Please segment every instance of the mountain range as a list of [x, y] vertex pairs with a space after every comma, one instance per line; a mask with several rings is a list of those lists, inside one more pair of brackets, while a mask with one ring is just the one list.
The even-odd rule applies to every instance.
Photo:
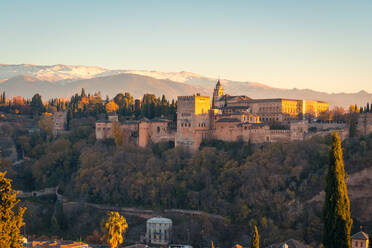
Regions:
[[[121, 92], [129, 92], [136, 98], [141, 98], [144, 93], [152, 93], [158, 96], [165, 94], [168, 99], [175, 99], [180, 95], [190, 95], [198, 93], [205, 95], [211, 96], [217, 80], [216, 78], [211, 78], [188, 72], [164, 72], [140, 70], [112, 70], [94, 66], [52, 65], [48, 66], [24, 64], [14, 65], [0, 64], [0, 91], [5, 91], [8, 96], [21, 96], [30, 98], [36, 93], [41, 94], [44, 100], [57, 97], [67, 97], [80, 92], [83, 87], [86, 92], [92, 93], [99, 92], [104, 96], [112, 97]], [[328, 102], [333, 106], [349, 107], [352, 104], [363, 106], [368, 102], [372, 102], [372, 94], [362, 90], [356, 93], [331, 93], [321, 92], [309, 89], [288, 89], [276, 88], [263, 84], [249, 81], [245, 82], [223, 79], [221, 82], [227, 94], [234, 95], [246, 95], [254, 99], [267, 98], [288, 98], [314, 100], [319, 100]]]

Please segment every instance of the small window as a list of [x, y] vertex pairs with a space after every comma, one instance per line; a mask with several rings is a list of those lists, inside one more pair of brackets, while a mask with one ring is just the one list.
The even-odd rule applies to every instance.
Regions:
[[157, 132], [160, 133], [160, 127], [158, 125], [157, 130]]

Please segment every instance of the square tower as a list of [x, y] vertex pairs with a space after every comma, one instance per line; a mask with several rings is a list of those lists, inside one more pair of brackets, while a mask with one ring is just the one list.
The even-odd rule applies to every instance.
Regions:
[[177, 104], [177, 130], [175, 146], [182, 145], [192, 149], [197, 149], [202, 141], [206, 136], [211, 124], [210, 111], [211, 108], [210, 97], [197, 95], [191, 96], [179, 96]]

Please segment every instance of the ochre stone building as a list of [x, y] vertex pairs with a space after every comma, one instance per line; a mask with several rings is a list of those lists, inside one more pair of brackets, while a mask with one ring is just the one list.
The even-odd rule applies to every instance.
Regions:
[[133, 144], [137, 145], [141, 147], [145, 147], [152, 143], [157, 143], [161, 142], [174, 141], [175, 137], [175, 131], [172, 127], [172, 123], [170, 120], [162, 119], [155, 119], [149, 120], [145, 118], [138, 121], [134, 120], [121, 122], [118, 121], [118, 117], [115, 115], [113, 116], [109, 116], [108, 120], [102, 120], [96, 122], [96, 139], [101, 140], [106, 139], [113, 138], [113, 126], [116, 122], [118, 124], [122, 132], [123, 136], [123, 142], [126, 144]]
[[[274, 99], [252, 99], [246, 96], [230, 96], [225, 93], [219, 79], [213, 93], [213, 97], [196, 95], [190, 96], [179, 96], [177, 104], [177, 119], [176, 126], [170, 120], [160, 119], [120, 122], [120, 127], [124, 135], [124, 142], [133, 143], [143, 147], [147, 146], [151, 143], [155, 143], [163, 141], [174, 141], [175, 146], [184, 146], [193, 150], [198, 149], [203, 140], [245, 141], [249, 140], [253, 143], [276, 142], [287, 142], [295, 140], [303, 140], [308, 132], [308, 123], [307, 119], [316, 118], [320, 113], [329, 109], [329, 104], [321, 101], [314, 101], [278, 98]], [[114, 122], [118, 122], [117, 117], [109, 117], [108, 121], [100, 121], [96, 123], [96, 139], [112, 138], [112, 128]]]
[[[182, 145], [193, 149], [197, 149], [203, 140], [207, 140], [214, 139], [228, 141], [249, 140], [253, 143], [274, 142], [286, 142], [294, 140], [303, 140], [308, 130], [308, 125], [306, 119], [318, 116], [320, 113], [329, 109], [329, 104], [321, 101], [313, 101], [290, 99], [252, 99], [246, 96], [232, 96], [225, 94], [219, 79], [213, 92], [212, 105], [211, 107], [209, 97], [196, 95], [192, 96], [182, 96], [178, 97], [177, 110], [177, 131], [175, 143], [176, 147]], [[280, 128], [273, 128], [273, 123], [281, 123]]]
[[314, 117], [318, 117], [320, 113], [329, 110], [329, 104], [321, 101], [305, 100], [279, 98], [269, 99], [252, 99], [246, 96], [231, 96], [224, 93], [220, 81], [218, 81], [213, 96], [213, 107], [219, 109], [235, 109], [239, 108], [244, 109], [249, 109], [251, 113], [260, 116], [261, 122], [279, 122], [295, 120], [310, 119]]
[[363, 113], [359, 115], [358, 123], [357, 125], [357, 129], [359, 133], [359, 134], [363, 135], [367, 135], [370, 133], [372, 133], [372, 112], [368, 113]]
[[175, 144], [177, 146], [185, 146], [193, 150], [198, 149], [202, 141], [213, 139], [227, 141], [246, 141], [250, 140], [253, 143], [276, 142], [287, 142], [293, 140], [302, 140], [308, 129], [307, 121], [300, 120], [289, 122], [280, 129], [272, 129], [269, 124], [260, 122], [260, 116], [248, 112], [248, 110], [243, 108], [234, 108], [234, 111], [227, 111], [229, 108], [214, 109], [209, 107], [210, 98], [196, 95], [192, 96], [182, 96], [178, 97], [177, 110], [177, 130]]

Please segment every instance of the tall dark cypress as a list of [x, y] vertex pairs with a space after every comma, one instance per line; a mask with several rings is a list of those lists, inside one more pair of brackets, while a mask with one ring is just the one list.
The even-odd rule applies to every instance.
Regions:
[[344, 169], [343, 156], [340, 139], [337, 133], [334, 131], [332, 138], [332, 145], [329, 154], [329, 164], [328, 173], [326, 177], [325, 202], [323, 216], [324, 221], [323, 242], [325, 248], [351, 248], [350, 233], [352, 222], [350, 215], [350, 204], [347, 192], [347, 187], [345, 181], [346, 174]]

